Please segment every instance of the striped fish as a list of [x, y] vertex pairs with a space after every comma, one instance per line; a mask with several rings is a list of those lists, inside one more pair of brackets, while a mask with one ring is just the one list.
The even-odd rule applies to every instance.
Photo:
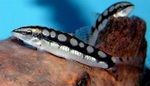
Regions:
[[13, 36], [14, 36], [19, 39], [32, 46], [37, 48], [38, 49], [46, 51], [57, 56], [71, 60], [74, 60], [81, 63], [94, 67], [98, 67], [106, 69], [113, 67], [115, 65], [115, 61], [114, 57], [113, 57], [102, 51], [90, 45], [85, 43], [74, 36], [70, 35], [70, 34], [55, 30], [51, 28], [44, 27], [38, 26], [25, 26], [27, 27], [23, 27], [13, 30], [12, 32]]
[[97, 19], [95, 24], [91, 27], [85, 26], [87, 27], [83, 27], [75, 31], [75, 33], [73, 33], [74, 35], [75, 36], [81, 40], [82, 40], [87, 43], [93, 46], [95, 46], [97, 41], [98, 41], [99, 36], [99, 32], [103, 30], [106, 26], [108, 21], [109, 21], [110, 17], [116, 17], [114, 18], [121, 17], [125, 17], [129, 15], [132, 10], [133, 10], [134, 6], [132, 3], [128, 2], [119, 2], [117, 3], [116, 3], [112, 5], [108, 8], [101, 14], [99, 15]]

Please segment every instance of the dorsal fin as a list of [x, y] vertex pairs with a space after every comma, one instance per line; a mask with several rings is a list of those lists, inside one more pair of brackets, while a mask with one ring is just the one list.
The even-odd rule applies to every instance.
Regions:
[[88, 26], [83, 26], [85, 27], [82, 27], [76, 30], [73, 34], [74, 36], [83, 41], [86, 43], [87, 43], [92, 32], [92, 27]]

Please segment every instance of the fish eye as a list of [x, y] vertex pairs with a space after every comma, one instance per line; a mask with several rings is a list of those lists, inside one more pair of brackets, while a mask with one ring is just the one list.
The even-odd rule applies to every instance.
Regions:
[[123, 10], [124, 7], [120, 6], [117, 10], [118, 12]]
[[29, 35], [30, 34], [32, 34], [32, 31], [31, 30], [27, 30], [25, 33]]
[[121, 3], [120, 8], [124, 9], [122, 8], [124, 8], [126, 7], [122, 4]]

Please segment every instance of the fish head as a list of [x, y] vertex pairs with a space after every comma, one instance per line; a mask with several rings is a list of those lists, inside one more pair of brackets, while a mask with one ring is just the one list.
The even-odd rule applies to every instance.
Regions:
[[42, 35], [41, 36], [42, 31], [43, 30], [38, 27], [35, 27], [29, 26], [27, 27], [23, 27], [16, 29], [12, 31], [12, 35], [17, 38], [30, 45], [35, 46], [35, 47], [40, 46], [41, 42], [40, 42]]
[[115, 4], [114, 7], [116, 9], [116, 13], [112, 15], [115, 17], [125, 17], [129, 15], [132, 11], [134, 9], [134, 5], [132, 3], [128, 2], [119, 2]]

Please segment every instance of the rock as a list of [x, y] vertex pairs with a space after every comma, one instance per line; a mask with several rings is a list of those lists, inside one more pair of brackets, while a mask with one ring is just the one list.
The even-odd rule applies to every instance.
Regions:
[[[112, 73], [109, 71], [104, 69], [94, 68], [90, 67], [74, 61], [71, 61], [58, 57], [47, 52], [41, 51], [29, 46], [25, 46], [21, 41], [15, 38], [11, 37], [5, 40], [1, 40], [0, 43], [0, 86], [137, 86], [139, 85], [139, 81], [141, 78], [143, 70], [143, 63], [145, 59], [146, 49], [146, 42], [144, 38], [145, 32], [145, 22], [138, 18], [120, 18], [116, 19], [112, 17], [105, 31], [104, 36], [99, 35], [102, 37], [103, 41], [101, 44], [99, 41], [99, 48], [108, 53], [115, 56], [118, 56], [123, 59], [128, 57], [129, 59], [134, 58], [131, 62], [135, 61], [136, 62], [131, 64], [127, 62], [124, 62], [115, 66], [115, 70], [112, 71]], [[120, 43], [124, 43], [125, 41], [125, 44], [120, 45]], [[135, 35], [129, 35], [130, 33]], [[139, 59], [143, 59], [140, 62]], [[129, 27], [128, 25], [133, 25]], [[129, 39], [126, 38], [127, 35]], [[137, 66], [135, 63], [138, 63]], [[134, 31], [130, 30], [133, 29]], [[125, 22], [126, 19], [126, 24]]]

